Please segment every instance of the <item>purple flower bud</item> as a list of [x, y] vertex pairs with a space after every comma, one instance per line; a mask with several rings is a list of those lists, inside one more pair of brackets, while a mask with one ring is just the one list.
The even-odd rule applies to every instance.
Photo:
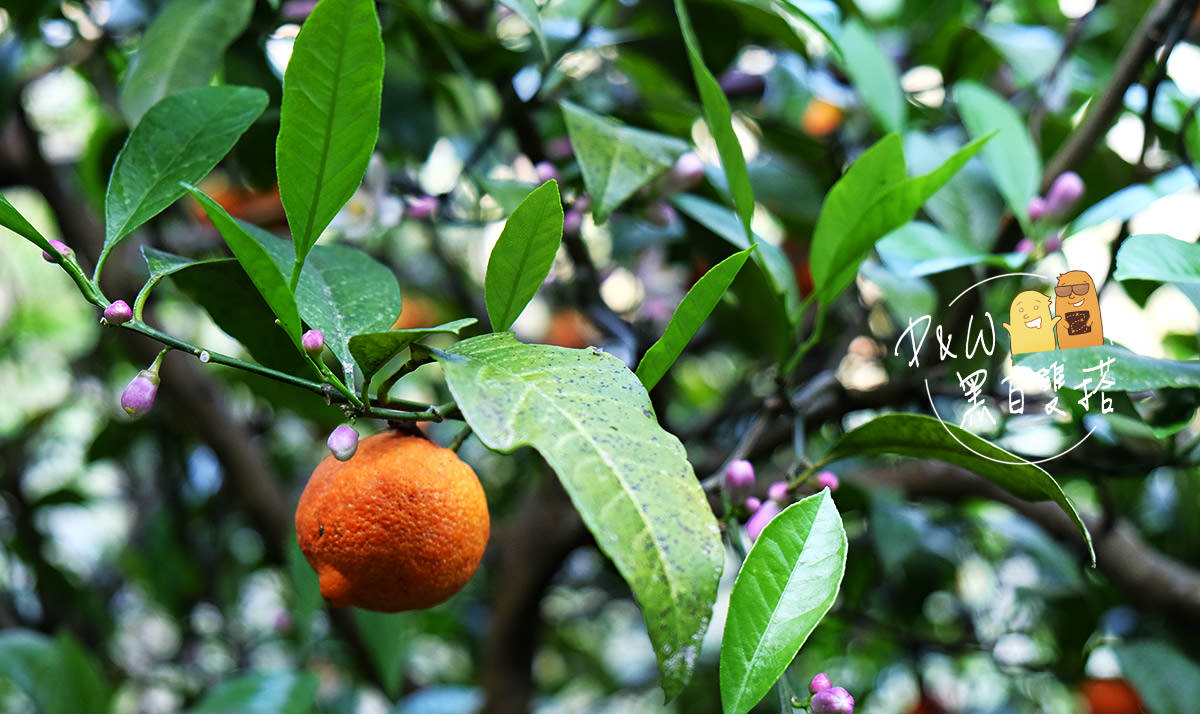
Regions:
[[338, 461], [347, 461], [353, 457], [357, 449], [359, 436], [356, 430], [348, 425], [342, 424], [333, 430], [327, 440], [327, 446]]
[[644, 219], [648, 222], [659, 227], [667, 227], [676, 219], [677, 215], [675, 209], [667, 202], [660, 200], [656, 200], [646, 205], [642, 214]]
[[731, 462], [726, 469], [723, 482], [726, 493], [730, 500], [735, 503], [745, 498], [749, 493], [755, 482], [755, 473], [752, 464], [748, 461], [739, 459]]
[[832, 687], [831, 681], [827, 674], [823, 673], [819, 673], [812, 678], [809, 685], [809, 689], [812, 694], [817, 694]]
[[674, 193], [688, 190], [696, 185], [705, 176], [705, 165], [698, 155], [693, 152], [688, 152], [681, 155], [668, 173], [664, 188], [665, 193]]
[[534, 166], [540, 183], [544, 183], [551, 180], [559, 181], [559, 174], [555, 166], [551, 163], [546, 161], [541, 161]]
[[759, 510], [762, 504], [760, 499], [751, 496], [745, 499], [744, 503], [746, 510], [752, 514]]
[[290, 613], [286, 611], [281, 611], [275, 616], [274, 629], [278, 632], [285, 632], [291, 629], [293, 622]]
[[553, 160], [564, 160], [573, 156], [573, 147], [568, 136], [560, 136], [548, 142], [547, 151], [547, 156]]
[[1062, 247], [1063, 241], [1060, 234], [1056, 234], [1046, 239], [1044, 246], [1046, 252], [1048, 253], [1057, 251]]
[[735, 96], [751, 94], [761, 94], [765, 87], [765, 81], [762, 75], [749, 73], [739, 70], [729, 70], [721, 75], [719, 79], [719, 85], [723, 92], [730, 96]]
[[579, 196], [574, 202], [572, 206], [574, 209], [580, 212], [586, 212], [590, 209], [592, 202], [590, 195], [586, 193]]
[[1048, 215], [1061, 216], [1070, 210], [1083, 194], [1085, 190], [1084, 182], [1076, 172], [1066, 172], [1058, 176], [1052, 184], [1047, 194], [1046, 201], [1046, 210]]
[[778, 503], [772, 500], [768, 500], [757, 509], [746, 524], [746, 532], [751, 541], [755, 541], [769, 522], [782, 511]]
[[426, 195], [415, 198], [411, 201], [408, 207], [408, 212], [411, 217], [418, 220], [424, 220], [430, 218], [436, 210], [438, 205], [438, 199], [433, 196]]
[[838, 490], [840, 483], [838, 477], [831, 471], [824, 471], [817, 475], [817, 483], [822, 488], [827, 488], [832, 492]]
[[839, 686], [826, 689], [814, 695], [811, 702], [811, 708], [812, 714], [853, 714], [854, 708], [854, 699], [845, 689]]
[[310, 329], [303, 334], [301, 340], [301, 346], [308, 354], [314, 357], [320, 354], [325, 344], [323, 333], [315, 329]]
[[121, 405], [127, 414], [133, 417], [139, 417], [148, 412], [154, 403], [160, 379], [155, 364], [154, 368], [140, 371], [136, 377], [128, 383], [121, 397]]
[[1036, 221], [1043, 217], [1046, 213], [1046, 202], [1041, 196], [1035, 196], [1029, 200], [1027, 211], [1030, 219]]
[[[52, 239], [48, 242], [62, 257], [70, 258], [73, 254], [73, 250], [62, 241], [56, 239]], [[42, 251], [43, 259], [49, 262], [54, 263], [59, 262], [57, 258], [46, 251]]]
[[1027, 237], [1023, 237], [1017, 244], [1015, 248], [1016, 252], [1024, 254], [1031, 254], [1035, 247], [1034, 241]]
[[792, 500], [788, 494], [788, 484], [783, 481], [778, 481], [771, 484], [768, 489], [768, 496], [770, 500], [778, 504], [783, 505], [788, 503]]
[[124, 300], [118, 299], [105, 308], [103, 315], [104, 319], [110, 324], [115, 325], [123, 324], [132, 319], [133, 315], [131, 308]]
[[580, 232], [583, 221], [583, 214], [578, 210], [571, 208], [564, 214], [563, 225], [563, 231], [564, 235], [574, 236]]

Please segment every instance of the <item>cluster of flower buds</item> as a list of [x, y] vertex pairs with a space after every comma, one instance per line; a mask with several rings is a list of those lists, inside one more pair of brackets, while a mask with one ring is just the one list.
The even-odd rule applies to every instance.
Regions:
[[854, 714], [854, 698], [842, 687], [833, 685], [827, 674], [821, 673], [813, 677], [809, 685], [809, 689], [812, 694], [809, 705], [812, 714]]
[[[756, 479], [753, 465], [747, 460], [735, 460], [728, 465], [724, 473], [723, 486], [726, 496], [735, 508], [741, 507], [751, 515], [746, 525], [746, 534], [753, 543], [768, 523], [784, 509], [792, 500], [787, 483], [783, 481], [774, 482], [768, 488], [768, 499], [764, 502], [751, 495]], [[816, 476], [818, 487], [836, 491], [840, 485], [838, 477], [831, 471], [823, 471]]]

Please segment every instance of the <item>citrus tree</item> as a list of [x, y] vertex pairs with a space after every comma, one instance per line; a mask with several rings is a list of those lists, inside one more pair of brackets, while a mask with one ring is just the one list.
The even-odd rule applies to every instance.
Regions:
[[1200, 250], [1195, 243], [1200, 49], [1191, 43], [1196, 3], [738, 1], [691, 3], [576, 1], [435, 2], [178, 0], [165, 3], [26, 3], [0, 11], [5, 80], [0, 328], [7, 407], [1, 419], [0, 700], [5, 711], [550, 711], [1063, 712], [1184, 714], [1200, 700], [1197, 643], [1183, 624], [1200, 618], [1196, 495], [1200, 477]]

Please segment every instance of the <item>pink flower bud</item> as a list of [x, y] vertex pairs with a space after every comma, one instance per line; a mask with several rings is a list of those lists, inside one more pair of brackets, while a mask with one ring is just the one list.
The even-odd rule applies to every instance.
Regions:
[[578, 210], [571, 208], [564, 214], [563, 225], [563, 231], [564, 235], [573, 236], [579, 234], [583, 221], [583, 214]]
[[812, 694], [816, 694], [832, 687], [831, 681], [827, 674], [823, 673], [819, 673], [812, 678], [809, 685], [809, 689]]
[[1044, 246], [1046, 252], [1049, 253], [1057, 251], [1062, 247], [1063, 241], [1060, 234], [1056, 234], [1046, 239]]
[[725, 470], [723, 484], [730, 501], [735, 503], [745, 498], [749, 493], [755, 482], [755, 473], [752, 464], [748, 461], [739, 459], [731, 462]]
[[698, 155], [693, 152], [688, 152], [681, 155], [668, 173], [664, 189], [665, 193], [674, 193], [688, 190], [696, 185], [705, 176], [705, 165]]
[[812, 714], [853, 714], [854, 708], [854, 699], [845, 689], [839, 686], [826, 689], [814, 695], [811, 702], [811, 708]]
[[572, 208], [582, 213], [586, 212], [590, 209], [592, 202], [590, 195], [586, 193], [579, 196], [574, 202]]
[[133, 417], [140, 417], [149, 411], [154, 402], [160, 380], [157, 371], [156, 364], [155, 368], [140, 371], [136, 377], [128, 383], [121, 397], [121, 405], [127, 414]]
[[1071, 209], [1083, 194], [1085, 190], [1084, 182], [1076, 172], [1066, 172], [1059, 175], [1052, 184], [1047, 194], [1046, 201], [1046, 213], [1053, 216], [1061, 216]]
[[308, 354], [314, 357], [318, 356], [324, 348], [325, 343], [322, 331], [314, 329], [310, 329], [303, 334], [301, 340], [301, 346]]
[[756, 512], [761, 507], [762, 503], [760, 499], [751, 496], [745, 499], [744, 504], [746, 510], [752, 514]]
[[820, 488], [827, 488], [832, 492], [837, 490], [840, 484], [838, 477], [831, 471], [824, 471], [817, 475], [817, 482]]
[[778, 481], [771, 484], [768, 489], [768, 496], [770, 500], [780, 505], [784, 505], [790, 503], [791, 499], [788, 493], [788, 484], [783, 481]]
[[544, 183], [551, 180], [559, 181], [559, 174], [555, 166], [551, 163], [546, 161], [541, 161], [534, 166], [540, 183]]
[[1034, 251], [1035, 245], [1033, 241], [1027, 237], [1023, 237], [1017, 244], [1015, 248], [1016, 252], [1028, 255]]
[[[52, 247], [63, 257], [69, 258], [73, 256], [73, 250], [62, 241], [56, 239], [52, 239], [48, 241]], [[46, 251], [42, 251], [43, 259], [54, 264], [60, 260]]]
[[353, 457], [357, 449], [359, 436], [356, 430], [348, 425], [338, 425], [327, 438], [327, 446], [338, 461], [347, 461]]
[[1046, 213], [1046, 202], [1042, 197], [1036, 196], [1031, 198], [1027, 208], [1030, 219], [1036, 221], [1043, 217]]
[[408, 214], [413, 218], [417, 220], [424, 220], [430, 218], [436, 211], [438, 204], [437, 198], [433, 196], [426, 195], [415, 198], [411, 201], [408, 207]]
[[675, 209], [667, 202], [660, 200], [656, 200], [646, 205], [642, 214], [643, 218], [648, 222], [656, 226], [664, 228], [668, 226], [676, 219], [677, 215]]
[[123, 324], [132, 319], [133, 315], [131, 308], [124, 300], [118, 299], [105, 308], [103, 315], [108, 324], [117, 325]]
[[751, 541], [755, 541], [769, 522], [782, 511], [779, 504], [772, 500], [768, 500], [757, 509], [746, 524], [746, 532]]

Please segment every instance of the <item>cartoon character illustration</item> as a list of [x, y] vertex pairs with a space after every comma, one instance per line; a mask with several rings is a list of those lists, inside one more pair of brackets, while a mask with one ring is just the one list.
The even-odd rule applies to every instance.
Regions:
[[1103, 344], [1103, 330], [1097, 292], [1092, 279], [1086, 271], [1072, 270], [1060, 275], [1055, 290], [1055, 314], [1064, 319], [1057, 326], [1058, 345], [1060, 349], [1066, 349], [1090, 346], [1099, 346]]
[[1011, 352], [1014, 355], [1055, 349], [1054, 330], [1061, 318], [1051, 316], [1050, 298], [1043, 294], [1035, 291], [1024, 291], [1015, 296], [1010, 307], [1010, 323], [1001, 323], [1010, 335]]

